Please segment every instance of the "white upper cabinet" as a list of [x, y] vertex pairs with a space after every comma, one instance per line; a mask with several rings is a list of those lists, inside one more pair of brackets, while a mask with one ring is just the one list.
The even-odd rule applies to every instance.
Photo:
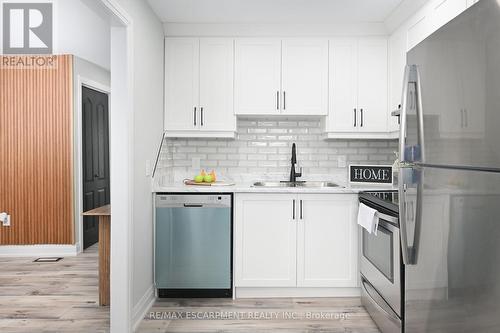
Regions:
[[409, 51], [411, 49], [423, 40], [428, 36], [429, 36], [432, 31], [431, 13], [427, 11], [420, 11], [410, 20], [409, 25], [407, 31], [407, 41], [408, 39], [407, 45]]
[[243, 115], [276, 115], [280, 113], [279, 99], [281, 94], [281, 39], [267, 39], [245, 38], [236, 40], [235, 45], [235, 113]]
[[281, 108], [283, 113], [289, 115], [326, 115], [328, 111], [328, 40], [304, 39], [285, 39], [282, 43], [282, 103]]
[[432, 32], [438, 29], [453, 19], [461, 13], [467, 8], [467, 0], [435, 0], [432, 4]]
[[195, 120], [196, 114], [195, 108], [198, 107], [199, 97], [199, 39], [195, 38], [167, 38], [165, 45], [165, 59], [166, 63], [165, 68], [165, 129], [167, 132], [172, 131], [177, 131], [192, 130], [196, 128]]
[[335, 132], [352, 132], [356, 130], [358, 122], [357, 107], [357, 40], [353, 39], [346, 39], [342, 40], [334, 40], [330, 41], [329, 79], [330, 83], [330, 92], [329, 96], [330, 102], [330, 113], [328, 119], [328, 130]]
[[425, 6], [409, 19], [406, 25], [408, 36], [408, 50], [411, 49], [441, 27], [453, 19], [478, 0], [430, 0]]
[[213, 131], [234, 131], [236, 127], [236, 121], [233, 110], [233, 104], [234, 46], [233, 40], [221, 38], [204, 38], [200, 40], [200, 128], [204, 130]]
[[358, 105], [360, 116], [358, 129], [362, 132], [369, 132], [382, 133], [387, 132], [388, 112], [387, 98], [388, 94], [388, 66], [387, 43], [387, 39], [361, 39], [358, 44]]
[[315, 39], [275, 39], [243, 38], [236, 41], [235, 74], [235, 114], [243, 115], [326, 115], [328, 110], [328, 41]]
[[[399, 109], [401, 104], [404, 74], [406, 63], [407, 37], [406, 29], [398, 29], [394, 34], [390, 36], [388, 43], [389, 57], [389, 107], [388, 105], [389, 112], [395, 111]], [[397, 116], [390, 116], [388, 123], [388, 131], [399, 131], [399, 124]]]
[[329, 65], [330, 71], [329, 114], [326, 120], [326, 129], [329, 138], [387, 138], [394, 134], [388, 133], [387, 123], [389, 115], [387, 102], [388, 94], [388, 65], [387, 40], [383, 38], [369, 38], [365, 39], [338, 39], [330, 41], [330, 58]]
[[480, 0], [467, 0], [467, 8], [473, 5], [479, 1]]
[[236, 122], [233, 110], [233, 82], [234, 44], [232, 39], [208, 38], [166, 38], [165, 49], [165, 125], [166, 135], [172, 137], [233, 137], [236, 130]]

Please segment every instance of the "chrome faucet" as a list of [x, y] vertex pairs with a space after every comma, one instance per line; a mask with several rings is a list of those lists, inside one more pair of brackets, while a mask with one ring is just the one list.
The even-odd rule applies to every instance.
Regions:
[[292, 145], [292, 149], [291, 166], [290, 177], [289, 181], [292, 182], [296, 182], [298, 178], [302, 176], [302, 169], [300, 169], [300, 172], [297, 172], [296, 169], [297, 160], [296, 155], [296, 145], [294, 142]]

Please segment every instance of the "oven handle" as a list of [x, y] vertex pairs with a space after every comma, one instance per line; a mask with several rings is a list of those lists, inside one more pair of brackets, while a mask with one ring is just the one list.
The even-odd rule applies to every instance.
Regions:
[[399, 218], [388, 215], [378, 212], [375, 214], [379, 217], [378, 218], [386, 221], [396, 225], [399, 225]]
[[390, 320], [396, 323], [396, 324], [400, 324], [401, 323], [399, 318], [396, 314], [388, 312], [388, 310], [387, 310], [378, 303], [377, 300], [378, 299], [383, 302], [386, 303], [384, 299], [380, 296], [376, 297], [373, 293], [376, 293], [376, 290], [362, 275], [361, 280], [363, 288], [370, 298], [371, 298], [372, 302], [378, 310], [382, 313]]

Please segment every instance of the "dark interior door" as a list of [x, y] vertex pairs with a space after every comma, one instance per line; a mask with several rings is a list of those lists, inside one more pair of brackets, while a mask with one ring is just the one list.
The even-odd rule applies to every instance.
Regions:
[[[110, 203], [109, 172], [109, 137], [108, 114], [108, 95], [85, 87], [82, 87], [82, 141], [83, 145], [82, 149], [83, 155], [83, 211], [87, 211]], [[94, 244], [98, 241], [98, 221], [97, 217], [84, 217], [83, 222], [83, 242], [84, 249]]]

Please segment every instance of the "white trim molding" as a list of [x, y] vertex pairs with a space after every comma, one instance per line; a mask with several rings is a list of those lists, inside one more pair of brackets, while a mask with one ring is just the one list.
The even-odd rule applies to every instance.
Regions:
[[138, 303], [134, 307], [132, 313], [132, 331], [135, 332], [139, 326], [143, 319], [147, 313], [151, 308], [156, 300], [155, 289], [153, 285], [151, 285], [146, 292], [141, 298]]
[[0, 246], [0, 257], [58, 257], [77, 256], [80, 246], [78, 243], [73, 245], [56, 245], [52, 244], [32, 245], [8, 245]]
[[[83, 131], [82, 126], [82, 88], [85, 87], [104, 93], [108, 95], [108, 119], [109, 118], [111, 95], [110, 96], [111, 88], [108, 86], [80, 75], [77, 76], [76, 112], [75, 127], [76, 135], [74, 144], [77, 154], [75, 162], [76, 164], [76, 177], [74, 186], [75, 190], [75, 208], [77, 212], [76, 228], [78, 229], [78, 242], [83, 245], [83, 215], [82, 217], [83, 209], [83, 167], [82, 163], [83, 159], [83, 150], [82, 135]], [[108, 120], [108, 130], [110, 126], [110, 121]], [[84, 248], [79, 248], [79, 254]]]

